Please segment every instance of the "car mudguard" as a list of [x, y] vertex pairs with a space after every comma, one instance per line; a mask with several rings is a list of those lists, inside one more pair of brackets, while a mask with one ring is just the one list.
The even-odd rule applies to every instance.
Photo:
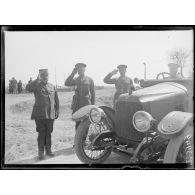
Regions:
[[106, 106], [102, 106], [98, 107], [100, 108], [104, 111], [105, 115], [109, 122], [112, 127], [111, 131], [113, 131], [115, 128], [115, 110], [110, 107]]
[[160, 121], [160, 122], [158, 125], [158, 134], [162, 137], [168, 139], [174, 138], [174, 137], [179, 135], [185, 128], [187, 126], [191, 123], [192, 123], [193, 115], [192, 113], [183, 112], [179, 111], [173, 111], [169, 113]]
[[186, 128], [181, 132], [182, 133], [176, 136], [171, 139], [170, 140], [165, 153], [163, 163], [176, 163], [177, 156], [180, 148], [182, 144], [186, 137], [187, 138], [189, 136], [193, 136], [193, 126], [186, 126], [188, 127], [184, 127]]
[[114, 132], [108, 130], [106, 131], [101, 132], [98, 136], [94, 137], [96, 138], [92, 141], [92, 146], [98, 147], [101, 146], [102, 143], [100, 142], [104, 139], [115, 140], [115, 137]]
[[89, 113], [92, 108], [98, 108], [98, 106], [94, 105], [88, 105], [86, 106], [85, 106], [81, 108], [72, 114], [72, 120], [77, 122], [82, 120], [88, 117]]

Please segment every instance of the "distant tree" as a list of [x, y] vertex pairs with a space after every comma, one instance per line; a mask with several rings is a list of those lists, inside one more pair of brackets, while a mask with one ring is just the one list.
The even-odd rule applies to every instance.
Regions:
[[185, 65], [188, 58], [190, 54], [191, 53], [186, 50], [182, 48], [178, 48], [169, 53], [169, 60], [170, 60], [174, 63], [178, 64], [181, 68], [181, 74], [183, 77], [183, 68]]

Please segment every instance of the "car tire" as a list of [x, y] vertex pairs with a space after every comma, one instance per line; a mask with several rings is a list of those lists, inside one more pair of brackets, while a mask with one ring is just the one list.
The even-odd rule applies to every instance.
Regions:
[[[181, 134], [175, 137], [170, 140], [168, 146], [167, 146], [165, 154], [163, 163], [170, 163], [168, 164], [177, 163], [189, 163], [191, 167], [194, 159], [191, 159], [190, 162], [186, 162], [186, 160], [190, 160], [184, 157], [187, 157], [187, 151], [189, 156], [189, 152], [191, 153], [191, 157], [193, 158], [193, 150], [194, 152], [193, 145], [193, 127], [191, 126], [187, 126], [181, 133]], [[185, 158], [183, 162], [178, 162], [178, 156], [181, 152], [181, 150], [184, 150], [183, 154], [184, 158]], [[188, 145], [186, 145], [186, 140], [188, 140]], [[189, 147], [189, 144], [191, 144], [191, 146]], [[189, 149], [190, 148], [190, 152]]]
[[80, 160], [82, 162], [85, 164], [98, 164], [102, 163], [108, 158], [111, 153], [111, 150], [105, 150], [103, 155], [99, 158], [97, 159], [93, 159], [87, 156], [84, 150], [84, 147], [83, 147], [86, 136], [87, 135], [90, 123], [89, 119], [86, 119], [80, 123], [77, 129], [74, 141], [74, 144], [75, 152], [77, 156]]

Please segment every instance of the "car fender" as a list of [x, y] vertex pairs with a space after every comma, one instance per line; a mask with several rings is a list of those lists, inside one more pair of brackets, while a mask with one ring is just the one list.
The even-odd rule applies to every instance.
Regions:
[[98, 108], [101, 108], [104, 112], [107, 118], [109, 118], [109, 120], [110, 120], [112, 124], [111, 124], [113, 127], [114, 129], [115, 123], [115, 110], [110, 107], [106, 106], [101, 106]]
[[89, 105], [85, 106], [81, 108], [72, 114], [72, 120], [76, 122], [81, 121], [88, 117], [89, 115], [90, 110], [93, 108], [98, 108], [98, 106], [96, 105]]
[[189, 124], [193, 122], [193, 115], [194, 114], [185, 112], [177, 111], [173, 111], [169, 113], [159, 122], [157, 130], [159, 135], [164, 138], [169, 139], [174, 138], [174, 137], [179, 135]]
[[175, 163], [176, 161], [177, 155], [181, 146], [183, 142], [187, 136], [193, 136], [193, 127], [191, 126], [187, 126], [182, 132], [182, 133], [176, 136], [171, 139], [170, 140], [166, 149], [166, 151], [164, 157], [163, 163]]

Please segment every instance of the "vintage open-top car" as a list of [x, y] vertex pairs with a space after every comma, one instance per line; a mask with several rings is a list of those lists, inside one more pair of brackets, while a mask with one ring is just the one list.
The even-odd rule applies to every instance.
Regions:
[[133, 92], [130, 94], [126, 93], [121, 95], [116, 103], [115, 110], [106, 106], [89, 105], [82, 108], [73, 114], [73, 121], [80, 121], [75, 137], [75, 150], [78, 157], [83, 163], [91, 164], [104, 162], [108, 157], [112, 151], [119, 153], [124, 154], [129, 156], [129, 163], [188, 163], [192, 165], [193, 161], [193, 83], [192, 78], [168, 78], [158, 79], [159, 78], [151, 80], [142, 80], [141, 85], [143, 88]]

